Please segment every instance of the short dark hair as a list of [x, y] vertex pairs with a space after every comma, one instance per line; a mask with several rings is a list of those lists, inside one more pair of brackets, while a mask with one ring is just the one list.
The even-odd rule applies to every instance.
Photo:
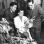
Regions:
[[18, 14], [20, 11], [25, 11], [23, 9], [19, 9], [21, 10], [18, 10]]
[[11, 6], [17, 5], [17, 3], [13, 2], [11, 2], [10, 5]]
[[32, 0], [28, 0], [28, 2], [30, 2], [34, 3], [34, 1]]

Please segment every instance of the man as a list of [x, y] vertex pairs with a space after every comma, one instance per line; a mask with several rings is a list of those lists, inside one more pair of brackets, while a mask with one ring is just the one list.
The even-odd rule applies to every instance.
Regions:
[[[14, 29], [15, 29], [14, 23], [14, 19], [12, 19], [16, 16], [17, 4], [18, 3], [12, 2], [11, 1], [10, 6], [9, 8], [5, 10], [3, 17], [4, 18], [8, 21], [10, 26]], [[16, 33], [16, 30], [15, 31]]]
[[36, 29], [36, 37], [40, 38], [41, 26], [41, 16], [44, 17], [44, 12], [42, 8], [41, 7], [39, 2], [39, 5], [38, 5], [34, 3], [33, 4], [32, 1], [28, 2], [28, 7], [30, 8], [31, 12], [32, 13], [28, 12], [30, 15], [32, 19], [34, 16], [34, 20], [35, 19], [33, 23], [33, 28], [31, 29], [32, 33], [31, 31], [32, 34], [32, 37], [35, 38], [33, 34], [33, 33]]
[[15, 17], [14, 20], [15, 27], [16, 27], [19, 33], [19, 36], [22, 38], [26, 38], [24, 37], [29, 38], [32, 40], [33, 40], [30, 34], [29, 29], [30, 28], [34, 25], [28, 21], [30, 20], [25, 16], [24, 15], [24, 11], [22, 10], [20, 10], [18, 14], [19, 15]]

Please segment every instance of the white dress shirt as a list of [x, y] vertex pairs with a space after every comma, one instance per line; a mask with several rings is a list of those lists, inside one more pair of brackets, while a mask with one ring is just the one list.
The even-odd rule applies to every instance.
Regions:
[[20, 30], [18, 31], [22, 33], [25, 32], [27, 29], [26, 30], [25, 26], [24, 22], [27, 21], [29, 25], [28, 27], [30, 27], [28, 29], [32, 27], [33, 25], [33, 24], [29, 22], [28, 18], [26, 16], [22, 16], [22, 22], [19, 16], [18, 16], [14, 18], [14, 23], [16, 28]]

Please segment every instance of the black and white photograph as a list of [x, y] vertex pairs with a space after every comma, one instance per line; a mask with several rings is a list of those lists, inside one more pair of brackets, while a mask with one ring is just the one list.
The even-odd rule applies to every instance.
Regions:
[[0, 0], [0, 44], [44, 44], [44, 0]]

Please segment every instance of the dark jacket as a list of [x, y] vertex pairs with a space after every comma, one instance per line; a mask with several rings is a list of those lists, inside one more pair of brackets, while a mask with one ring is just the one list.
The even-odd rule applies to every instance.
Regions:
[[41, 17], [44, 17], [44, 12], [42, 8], [38, 5], [35, 5], [33, 11], [32, 15], [29, 15], [33, 18], [35, 15], [35, 19], [33, 23], [33, 27], [34, 27], [38, 30], [42, 29], [41, 28]]
[[11, 33], [15, 33], [13, 34], [16, 35], [16, 31], [17, 31], [14, 24], [14, 19], [12, 18], [16, 17], [17, 13], [16, 11], [11, 13], [10, 8], [9, 8], [5, 10], [4, 13], [3, 17], [7, 19], [6, 20], [10, 23], [9, 24], [12, 28], [13, 32], [8, 31]]
[[9, 8], [5, 10], [4, 13], [3, 17], [7, 19], [6, 20], [10, 23], [8, 24], [13, 27], [14, 23], [14, 19], [12, 19], [16, 16], [16, 12], [12, 12], [11, 14], [10, 8]]

